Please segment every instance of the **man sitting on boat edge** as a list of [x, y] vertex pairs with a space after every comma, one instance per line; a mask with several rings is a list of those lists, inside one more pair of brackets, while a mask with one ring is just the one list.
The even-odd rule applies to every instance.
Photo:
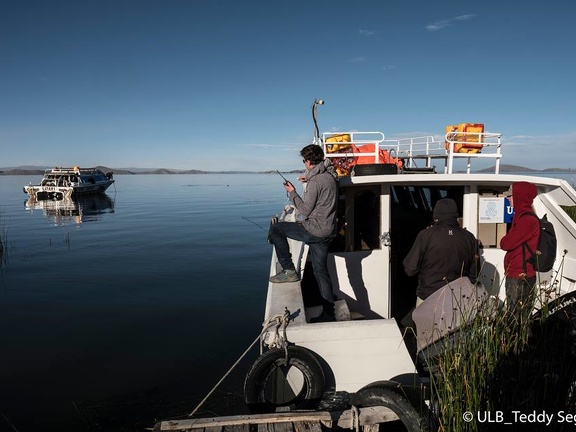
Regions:
[[298, 212], [297, 222], [279, 222], [270, 226], [269, 238], [275, 248], [278, 260], [283, 270], [269, 279], [272, 283], [298, 282], [300, 278], [293, 263], [287, 239], [289, 238], [303, 242], [309, 245], [312, 265], [322, 298], [322, 313], [309, 321], [314, 322], [335, 321], [334, 305], [335, 297], [327, 266], [328, 250], [330, 244], [336, 233], [337, 223], [338, 186], [336, 178], [328, 172], [324, 163], [324, 152], [320, 146], [312, 144], [305, 147], [300, 151], [306, 171], [302, 181], [306, 183], [304, 198], [300, 197], [291, 182], [286, 181], [284, 185], [290, 199]]

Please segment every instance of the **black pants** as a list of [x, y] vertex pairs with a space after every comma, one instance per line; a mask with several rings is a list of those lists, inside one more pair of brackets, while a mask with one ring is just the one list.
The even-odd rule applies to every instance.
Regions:
[[289, 238], [301, 241], [308, 244], [310, 253], [313, 270], [325, 307], [333, 309], [333, 304], [336, 299], [327, 266], [328, 252], [332, 237], [325, 238], [321, 238], [311, 235], [300, 223], [294, 222], [279, 222], [270, 226], [269, 237], [274, 245], [277, 257], [280, 264], [284, 270], [294, 270], [295, 268], [287, 239]]
[[506, 290], [507, 309], [509, 310], [516, 319], [518, 324], [526, 323], [531, 315], [534, 305], [536, 294], [536, 276], [533, 277], [520, 279], [506, 278], [505, 286]]

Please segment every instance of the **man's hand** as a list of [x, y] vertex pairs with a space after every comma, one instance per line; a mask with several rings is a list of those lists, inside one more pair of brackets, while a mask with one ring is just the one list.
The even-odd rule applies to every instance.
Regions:
[[291, 182], [288, 181], [284, 183], [285, 190], [289, 193], [295, 190], [295, 189], [293, 185]]

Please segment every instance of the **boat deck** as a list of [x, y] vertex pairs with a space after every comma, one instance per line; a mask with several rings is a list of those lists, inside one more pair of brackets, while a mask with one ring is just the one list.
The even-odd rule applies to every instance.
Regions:
[[263, 414], [245, 415], [209, 418], [203, 418], [179, 420], [167, 420], [157, 423], [153, 431], [179, 431], [220, 432], [224, 429], [228, 432], [317, 432], [327, 429], [361, 429], [367, 432], [376, 432], [380, 423], [392, 422], [398, 420], [398, 416], [390, 409], [382, 406], [368, 407], [335, 412], [294, 412]]

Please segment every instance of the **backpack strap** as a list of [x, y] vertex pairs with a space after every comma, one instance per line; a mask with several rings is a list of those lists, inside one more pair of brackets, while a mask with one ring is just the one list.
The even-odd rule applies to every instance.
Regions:
[[[529, 258], [527, 261], [525, 250], [528, 249], [529, 253], [529, 257], [531, 257], [534, 253], [534, 251], [529, 246], [527, 241], [526, 241], [522, 243], [522, 256], [524, 273], [527, 275], [527, 262], [529, 262]], [[537, 219], [539, 224], [540, 224], [540, 218], [533, 212], [524, 212], [520, 217], [524, 216], [525, 215], [530, 215], [536, 218]], [[532, 264], [534, 268], [534, 264], [532, 263]]]
[[[530, 262], [530, 259], [526, 259], [526, 249], [528, 249], [529, 253], [529, 257], [533, 256], [534, 253], [526, 241], [522, 243], [522, 257], [524, 273], [527, 275], [527, 262]], [[533, 262], [531, 264], [534, 266]]]

